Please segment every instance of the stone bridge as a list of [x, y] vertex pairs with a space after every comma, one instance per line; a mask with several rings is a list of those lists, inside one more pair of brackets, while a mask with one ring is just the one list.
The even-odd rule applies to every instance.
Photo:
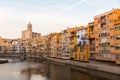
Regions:
[[42, 57], [44, 56], [40, 54], [33, 54], [35, 53], [29, 54], [31, 53], [23, 54], [14, 54], [8, 53], [10, 54], [3, 53], [5, 54], [0, 54], [0, 57], [3, 58], [18, 58], [22, 60], [30, 59], [33, 60], [43, 61], [46, 60], [46, 57]]

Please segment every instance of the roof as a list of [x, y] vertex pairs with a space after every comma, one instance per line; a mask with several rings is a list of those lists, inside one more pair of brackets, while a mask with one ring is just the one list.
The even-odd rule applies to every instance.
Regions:
[[117, 9], [112, 9], [112, 10], [105, 12], [94, 17], [95, 18], [99, 17], [110, 14], [111, 13], [117, 10], [120, 10], [120, 9], [116, 8]]

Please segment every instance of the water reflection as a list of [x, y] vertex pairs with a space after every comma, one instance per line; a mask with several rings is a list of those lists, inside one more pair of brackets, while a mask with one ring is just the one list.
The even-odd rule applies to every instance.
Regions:
[[50, 80], [120, 80], [120, 75], [112, 74], [99, 71], [91, 70], [83, 68], [66, 65], [62, 64], [57, 65], [59, 64], [50, 64]]
[[57, 63], [57, 64], [53, 62], [44, 62], [40, 63], [28, 62], [23, 62], [17, 61], [16, 63], [12, 62], [13, 63], [1, 64], [0, 65], [0, 80], [120, 80], [120, 79], [119, 75], [105, 73], [103, 72], [91, 70], [83, 68], [71, 66], [63, 64], [61, 64]]
[[0, 64], [0, 80], [46, 80], [46, 78], [45, 77], [41, 75], [39, 68], [40, 64], [36, 63], [22, 62], [17, 62], [19, 63], [14, 63]]

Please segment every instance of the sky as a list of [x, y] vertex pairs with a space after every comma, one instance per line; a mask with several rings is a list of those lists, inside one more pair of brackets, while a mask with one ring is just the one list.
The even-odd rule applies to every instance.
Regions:
[[102, 13], [113, 9], [114, 8], [120, 8], [120, 0], [0, 0], [0, 36], [3, 38], [21, 38], [21, 31], [26, 30], [27, 26], [27, 25], [30, 21], [33, 27], [33, 32], [37, 32], [43, 34], [41, 35], [46, 35], [53, 32], [59, 32], [70, 27], [82, 26], [82, 25], [86, 26], [88, 23], [93, 21], [95, 16]]

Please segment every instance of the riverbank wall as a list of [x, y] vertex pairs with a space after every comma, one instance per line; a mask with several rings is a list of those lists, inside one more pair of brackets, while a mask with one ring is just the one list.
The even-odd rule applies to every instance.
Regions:
[[67, 60], [52, 58], [47, 58], [48, 61], [53, 61], [59, 63], [63, 63], [63, 64], [75, 66], [80, 67], [91, 69], [105, 72], [116, 74], [120, 74], [120, 67], [118, 66], [107, 65], [103, 64], [95, 63], [88, 63], [80, 62], [71, 60]]

